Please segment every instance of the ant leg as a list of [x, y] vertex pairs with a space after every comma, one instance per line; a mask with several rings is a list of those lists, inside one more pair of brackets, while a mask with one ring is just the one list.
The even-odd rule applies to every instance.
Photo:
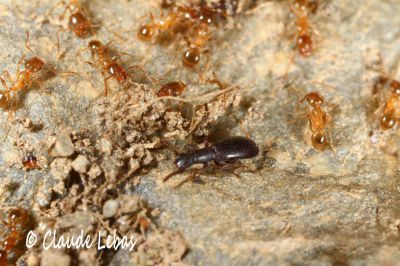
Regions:
[[11, 109], [10, 110], [7, 117], [6, 124], [5, 122], [6, 126], [4, 135], [4, 139], [3, 137], [1, 143], [5, 142], [8, 137], [8, 135], [10, 131], [11, 126], [9, 124], [9, 119], [10, 121], [11, 113], [12, 115], [14, 111], [13, 108], [14, 104], [13, 103], [15, 99], [15, 97], [10, 97], [10, 95], [8, 91], [7, 94], [6, 98], [10, 100], [10, 106], [6, 107], [7, 109]]
[[26, 38], [25, 45], [26, 49], [27, 49], [33, 53], [34, 54], [33, 50], [30, 48], [29, 43], [30, 32], [27, 30], [26, 33]]
[[65, 7], [62, 13], [60, 14], [59, 19], [59, 20], [63, 20], [65, 15], [67, 11], [68, 10], [70, 9], [68, 5], [62, 0], [59, 2], [65, 5]]
[[25, 56], [24, 54], [18, 62], [17, 69], [16, 67], [15, 79], [18, 80], [20, 76], [21, 70], [21, 66], [25, 60]]
[[63, 32], [67, 31], [67, 29], [61, 28], [57, 31], [56, 37], [57, 35], [57, 44], [58, 58], [61, 58], [60, 47], [60, 33]]
[[138, 65], [133, 65], [135, 66], [131, 66], [126, 69], [128, 70], [136, 68], [142, 71], [145, 75], [148, 80], [153, 84], [155, 84], [157, 81], [157, 79], [149, 75], [142, 67]]
[[329, 89], [333, 91], [337, 91], [335, 87], [320, 81], [314, 80], [310, 82], [312, 82], [312, 83], [324, 86]]
[[290, 69], [291, 65], [295, 64], [294, 63], [294, 61], [296, 54], [296, 53], [294, 50], [289, 60], [289, 62], [287, 66], [286, 65], [286, 69], [283, 76], [282, 77], [284, 81], [287, 81], [288, 79], [288, 73]]
[[[7, 84], [4, 79], [0, 77], [0, 81], [2, 85], [6, 90], [7, 91], [9, 91], [9, 88]], [[0, 93], [2, 94], [1, 91]]]
[[[66, 79], [68, 79], [68, 77], [75, 76], [79, 76], [79, 73], [72, 71], [66, 71], [58, 73], [57, 74]], [[64, 75], [65, 77], [62, 76]]]
[[221, 82], [217, 77], [214, 71], [212, 73], [213, 77], [208, 79], [207, 82], [208, 83], [212, 84], [216, 84], [220, 89], [220, 90], [224, 90], [226, 87], [226, 85]]
[[4, 70], [3, 73], [4, 78], [11, 84], [12, 84], [14, 83], [12, 78], [8, 71], [6, 70]]
[[201, 80], [205, 80], [204, 76], [207, 71], [208, 71], [210, 63], [211, 52], [208, 50], [204, 50], [203, 53], [204, 54], [206, 55], [206, 62], [205, 62], [203, 70], [199, 73], [199, 79]]
[[330, 115], [327, 115], [328, 132], [329, 138], [329, 144], [330, 148], [335, 155], [336, 153], [335, 149], [333, 145], [332, 131], [331, 127], [332, 121], [332, 119]]
[[95, 68], [97, 68], [96, 64], [92, 62], [88, 61], [86, 61], [84, 62]]
[[107, 81], [111, 78], [115, 76], [116, 75], [112, 75], [106, 78], [104, 78], [104, 86], [105, 84], [104, 96], [107, 96], [108, 92], [108, 88]]

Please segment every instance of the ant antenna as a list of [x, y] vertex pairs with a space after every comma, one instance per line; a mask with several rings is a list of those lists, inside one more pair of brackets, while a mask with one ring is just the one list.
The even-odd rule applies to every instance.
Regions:
[[30, 48], [29, 44], [29, 40], [30, 34], [28, 29], [26, 32], [26, 37], [25, 46], [28, 50], [34, 54], [35, 54], [33, 50]]

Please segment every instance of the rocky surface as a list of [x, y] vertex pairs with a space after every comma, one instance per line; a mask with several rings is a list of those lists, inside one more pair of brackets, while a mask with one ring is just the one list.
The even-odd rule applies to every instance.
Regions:
[[[29, 44], [34, 53], [48, 63], [55, 74], [21, 97], [22, 104], [11, 113], [2, 111], [0, 133], [6, 137], [0, 148], [1, 203], [5, 206], [24, 206], [33, 210], [39, 224], [46, 223], [50, 216], [58, 228], [71, 219], [89, 231], [107, 225], [127, 233], [122, 221], [132, 209], [144, 214], [132, 222], [141, 241], [134, 254], [122, 250], [107, 260], [112, 265], [131, 265], [184, 263], [192, 265], [397, 265], [400, 260], [400, 174], [399, 159], [400, 137], [398, 129], [382, 132], [378, 125], [380, 104], [372, 95], [372, 87], [381, 72], [380, 53], [385, 70], [400, 78], [395, 69], [399, 63], [400, 7], [396, 1], [323, 1], [315, 14], [310, 19], [316, 42], [316, 52], [307, 60], [296, 54], [292, 65], [288, 65], [294, 53], [291, 34], [296, 29], [287, 1], [258, 1], [256, 8], [242, 11], [232, 22], [217, 30], [210, 47], [212, 53], [210, 66], [220, 80], [232, 88], [227, 95], [212, 90], [208, 97], [198, 96], [211, 89], [211, 85], [198, 83], [198, 74], [181, 66], [178, 43], [167, 47], [138, 41], [135, 33], [145, 14], [159, 9], [149, 1], [91, 1], [85, 4], [95, 23], [100, 25], [95, 37], [104, 42], [115, 39], [112, 49], [127, 53], [122, 60], [127, 65], [140, 64], [154, 77], [162, 76], [169, 81], [182, 79], [189, 85], [183, 96], [194, 113], [191, 120], [170, 108], [170, 102], [154, 100], [155, 90], [151, 84], [136, 84], [124, 89], [112, 82], [111, 91], [107, 98], [103, 97], [103, 79], [98, 70], [84, 62], [90, 60], [90, 52], [86, 49], [87, 41], [76, 38], [71, 32], [60, 32], [61, 54], [59, 59], [56, 42], [57, 31], [66, 24], [58, 17], [63, 7], [57, 7], [54, 14], [47, 15], [49, 2], [43, 0], [33, 3], [22, 1], [0, 1], [0, 49], [0, 67], [13, 73], [22, 54], [33, 55], [25, 49], [25, 33], [30, 32]], [[240, 178], [227, 171], [211, 166], [200, 175], [205, 184], [187, 183], [180, 188], [173, 187], [192, 172], [177, 175], [164, 184], [161, 179], [174, 170], [173, 162], [176, 152], [184, 150], [184, 146], [206, 137], [212, 142], [230, 135], [250, 135], [260, 146], [261, 154], [236, 171]], [[316, 151], [311, 147], [304, 106], [297, 103], [300, 97], [313, 90], [320, 92], [326, 99], [326, 109], [332, 117], [332, 150]], [[41, 259], [43, 265], [50, 265], [55, 253], [36, 251], [21, 257], [34, 265]], [[42, 168], [28, 172], [20, 165], [24, 155], [33, 152]], [[82, 251], [74, 261], [89, 265], [98, 262], [90, 251]], [[140, 236], [140, 230], [153, 230], [141, 217], [158, 228], [145, 239]], [[85, 223], [78, 218], [87, 216], [88, 209], [98, 218]], [[63, 265], [69, 265], [71, 258], [61, 251], [56, 251], [63, 255]], [[249, 7], [249, 1], [241, 1], [241, 8]], [[131, 195], [113, 195], [113, 189], [118, 189], [118, 193]], [[152, 213], [153, 208], [161, 211], [159, 215]], [[82, 184], [77, 184], [76, 177], [81, 177]], [[140, 73], [133, 76], [140, 81]], [[289, 82], [294, 90], [284, 85]], [[142, 199], [151, 207], [143, 206]], [[208, 111], [203, 108], [208, 101]], [[168, 138], [166, 146], [162, 137]]]

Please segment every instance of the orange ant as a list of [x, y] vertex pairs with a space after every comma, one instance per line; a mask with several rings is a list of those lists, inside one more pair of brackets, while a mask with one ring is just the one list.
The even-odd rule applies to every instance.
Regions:
[[173, 96], [175, 97], [180, 95], [183, 93], [187, 86], [183, 81], [178, 81], [180, 82], [171, 82], [163, 85], [157, 93], [157, 95], [158, 97]]
[[[112, 41], [104, 45], [100, 41], [96, 40], [91, 40], [88, 45], [91, 51], [92, 58], [102, 70], [102, 74], [104, 77], [104, 82], [105, 88], [104, 95], [106, 96], [108, 93], [108, 88], [107, 81], [112, 78], [114, 78], [122, 85], [126, 83], [127, 79], [130, 75], [126, 71], [130, 69], [137, 68], [145, 73], [147, 77], [147, 72], [140, 67], [136, 65], [131, 67], [125, 68], [115, 59], [111, 58], [107, 50], [107, 46], [109, 46]], [[86, 62], [93, 65], [95, 64], [91, 62]], [[108, 72], [109, 76], [105, 77]]]
[[318, 2], [310, 2], [307, 0], [292, 0], [291, 4], [291, 8], [293, 12], [297, 17], [297, 26], [298, 36], [296, 42], [296, 44], [299, 54], [304, 57], [309, 57], [312, 53], [314, 48], [313, 41], [310, 34], [310, 28], [308, 20], [308, 11], [314, 13], [318, 6]]
[[321, 107], [324, 102], [324, 98], [317, 92], [309, 92], [300, 102], [308, 101], [307, 102], [309, 106], [307, 112], [309, 123], [309, 128], [312, 134], [311, 139], [312, 144], [315, 149], [320, 150], [324, 150], [331, 143], [327, 139], [326, 129], [329, 128], [330, 120], [329, 116]]
[[[68, 21], [68, 28], [70, 31], [74, 32], [77, 37], [81, 38], [85, 38], [89, 36], [89, 35], [93, 35], [93, 26], [85, 9], [80, 5], [79, 0], [71, 0], [67, 3], [63, 0], [61, 0], [57, 5], [61, 3], [66, 7], [59, 17], [61, 21], [64, 17], [65, 13], [69, 10], [70, 14]], [[60, 29], [57, 34], [57, 47], [59, 52], [60, 46], [59, 33], [62, 31], [66, 31], [67, 29]]]
[[387, 100], [384, 107], [383, 114], [380, 121], [380, 125], [383, 130], [387, 130], [393, 128], [400, 120], [400, 82], [396, 80], [392, 80], [390, 84], [391, 91], [391, 95], [390, 96]]
[[[150, 41], [163, 32], [168, 32], [174, 34], [180, 31], [184, 31], [192, 27], [196, 23], [217, 24], [217, 18], [220, 18], [219, 14], [224, 14], [219, 11], [217, 12], [216, 8], [210, 7], [203, 3], [201, 3], [199, 7], [187, 6], [182, 6], [178, 5], [175, 9], [171, 11], [156, 22], [154, 17], [151, 13], [150, 16], [152, 22], [141, 26], [139, 29], [137, 34], [139, 39], [143, 41]], [[161, 4], [161, 8], [170, 8], [175, 4], [164, 0]]]
[[[373, 94], [375, 95], [380, 92], [383, 87], [388, 83], [391, 91], [390, 95], [387, 99], [384, 106], [382, 115], [380, 119], [380, 126], [382, 130], [388, 130], [394, 127], [400, 120], [400, 81], [394, 79], [389, 76], [393, 75], [386, 74], [383, 65], [383, 61], [379, 53], [379, 62], [381, 66], [381, 74], [378, 78], [373, 87]], [[397, 69], [394, 69], [395, 70], [391, 73], [396, 72]]]
[[4, 266], [9, 265], [9, 256], [12, 251], [18, 255], [20, 252], [16, 249], [20, 242], [23, 240], [25, 233], [29, 228], [31, 224], [30, 217], [26, 210], [18, 207], [19, 208], [13, 208], [7, 211], [5, 215], [8, 221], [3, 220], [2, 222], [10, 231], [3, 242], [3, 246], [0, 252], [0, 266]]
[[[5, 90], [0, 91], [0, 107], [5, 109], [9, 109], [16, 103], [15, 99], [18, 92], [26, 89], [36, 78], [34, 75], [44, 68], [45, 64], [41, 59], [36, 56], [25, 60], [25, 54], [18, 63], [15, 76], [15, 80], [11, 77], [10, 73], [6, 70], [3, 71], [4, 78], [0, 76], [0, 81]], [[28, 50], [33, 51], [28, 47], [29, 32], [27, 32], [27, 38], [25, 44]], [[21, 65], [23, 65], [25, 69], [21, 71]], [[11, 86], [7, 85], [6, 79], [10, 85]]]
[[[209, 54], [209, 50], [201, 50], [205, 45], [210, 38], [211, 38], [211, 34], [209, 30], [209, 26], [208, 25], [204, 23], [200, 23], [195, 27], [194, 31], [194, 35], [195, 37], [193, 42], [187, 41], [189, 47], [188, 48], [184, 53], [182, 59], [183, 64], [187, 67], [192, 68], [194, 68], [199, 63], [200, 59], [201, 53], [205, 53]], [[207, 60], [206, 67], [208, 63], [208, 61]]]
[[167, 32], [171, 33], [172, 28], [177, 25], [179, 21], [179, 13], [175, 12], [170, 12], [170, 13], [161, 19], [159, 19], [156, 23], [154, 17], [151, 13], [150, 16], [152, 22], [141, 26], [139, 29], [137, 33], [138, 38], [143, 41], [149, 41], [153, 40], [157, 37], [163, 32]]

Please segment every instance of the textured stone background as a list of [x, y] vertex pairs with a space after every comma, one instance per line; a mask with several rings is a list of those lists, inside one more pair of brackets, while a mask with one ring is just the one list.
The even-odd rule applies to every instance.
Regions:
[[[351, 1], [324, 1], [316, 15], [310, 19], [316, 33], [317, 49], [312, 57], [304, 60], [297, 55], [287, 77], [301, 95], [315, 89], [325, 96], [328, 110], [334, 119], [332, 128], [335, 152], [328, 150], [321, 152], [313, 150], [307, 140], [307, 123], [303, 107], [298, 108], [296, 95], [283, 87], [282, 76], [293, 53], [290, 32], [294, 27], [287, 1], [266, 1], [236, 17], [234, 26], [219, 30], [212, 45], [212, 68], [223, 81], [251, 90], [243, 96], [244, 103], [216, 121], [212, 130], [214, 139], [221, 135], [244, 135], [248, 131], [264, 152], [250, 164], [259, 168], [254, 172], [241, 171], [239, 179], [226, 172], [210, 171], [202, 177], [206, 185], [187, 183], [179, 189], [173, 188], [173, 184], [184, 178], [184, 174], [175, 177], [165, 184], [159, 180], [172, 170], [174, 153], [166, 149], [169, 158], [141, 178], [141, 184], [131, 192], [141, 196], [152, 205], [162, 210], [161, 225], [181, 232], [191, 249], [184, 261], [195, 265], [262, 265], [302, 264], [313, 265], [395, 265], [400, 263], [399, 229], [400, 225], [400, 178], [399, 155], [400, 139], [398, 129], [382, 133], [370, 108], [373, 81], [379, 74], [376, 54], [380, 52], [388, 70], [395, 68], [400, 56], [400, 1], [359, 0]], [[2, 203], [9, 205], [20, 203], [30, 207], [37, 203], [36, 194], [45, 192], [55, 182], [51, 174], [40, 171], [26, 172], [15, 163], [21, 154], [12, 142], [21, 136], [33, 146], [38, 145], [46, 132], [55, 130], [61, 125], [93, 132], [96, 118], [90, 104], [98, 97], [102, 97], [102, 80], [97, 71], [88, 66], [76, 54], [88, 59], [88, 51], [82, 49], [88, 43], [68, 33], [61, 33], [63, 59], [58, 61], [55, 43], [58, 20], [42, 24], [49, 1], [27, 2], [2, 0], [0, 6], [0, 69], [8, 69], [12, 74], [21, 55], [28, 52], [24, 48], [25, 30], [31, 33], [30, 45], [36, 54], [62, 71], [78, 71], [82, 76], [67, 79], [53, 78], [42, 87], [25, 94], [23, 106], [16, 111], [17, 117], [43, 122], [45, 129], [28, 133], [17, 123], [6, 123], [8, 114], [2, 111], [0, 134], [10, 126], [10, 135], [0, 147], [0, 179], [21, 184], [14, 192], [2, 190]], [[153, 1], [95, 1], [86, 2], [88, 10], [101, 25], [96, 38], [103, 40], [118, 39], [117, 49], [130, 54], [124, 60], [142, 64], [153, 76], [161, 76], [169, 70], [168, 79], [185, 79], [194, 84], [197, 78], [194, 73], [182, 68], [175, 48], [140, 43], [134, 34], [144, 14], [156, 10]], [[113, 30], [125, 37], [123, 41], [112, 35]], [[127, 254], [120, 253], [114, 265], [125, 258]], [[189, 93], [195, 94], [195, 87], [188, 86]], [[323, 82], [328, 86], [311, 81]]]

